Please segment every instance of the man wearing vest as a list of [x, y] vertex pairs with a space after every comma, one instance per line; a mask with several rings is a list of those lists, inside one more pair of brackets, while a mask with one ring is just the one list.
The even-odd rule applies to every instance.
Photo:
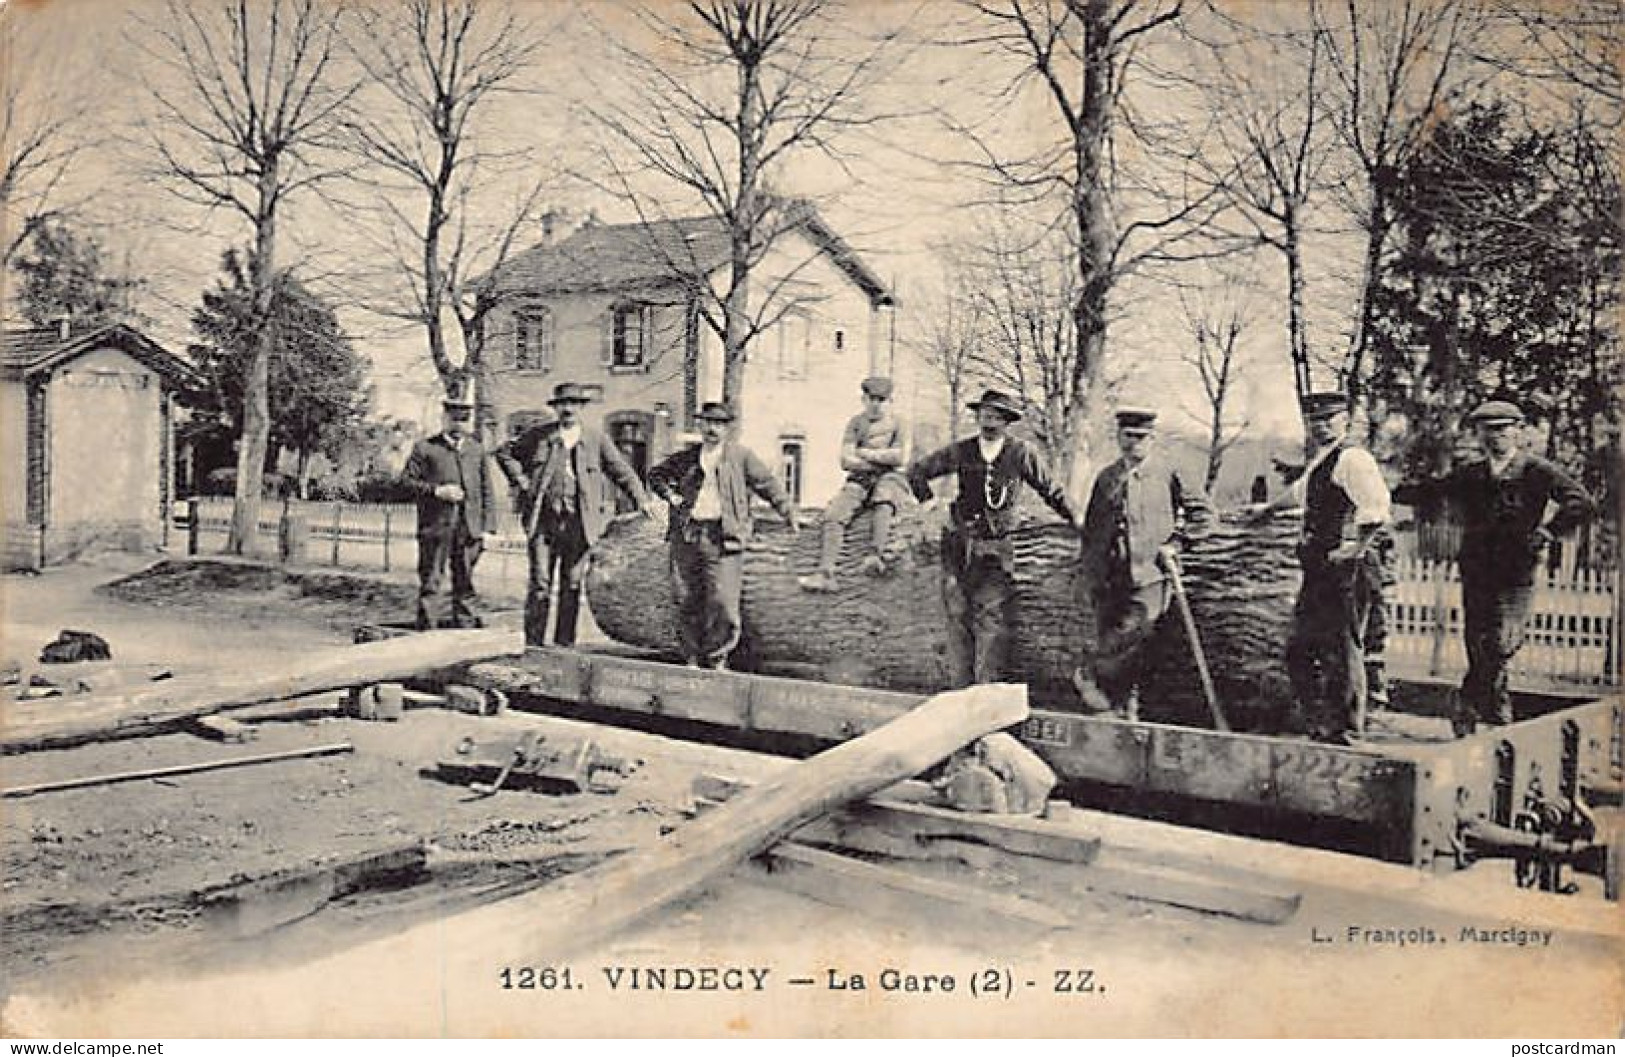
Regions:
[[698, 413], [703, 441], [673, 454], [649, 472], [649, 489], [669, 504], [671, 511], [668, 530], [673, 585], [678, 607], [679, 643], [685, 662], [692, 667], [723, 669], [740, 639], [743, 551], [753, 531], [751, 497], [753, 493], [769, 501], [795, 532], [800, 530], [800, 517], [777, 478], [757, 456], [727, 435], [735, 415], [724, 403], [706, 402]]
[[1076, 529], [1080, 523], [1060, 484], [1054, 480], [1035, 446], [1008, 433], [1010, 425], [1022, 416], [1021, 406], [1013, 397], [992, 388], [968, 406], [977, 413], [978, 433], [927, 455], [911, 467], [908, 476], [913, 493], [923, 502], [932, 499], [931, 480], [952, 474], [958, 478], [958, 493], [950, 508], [951, 524], [942, 539], [943, 591], [948, 618], [948, 658], [954, 686], [1000, 681], [1005, 670], [1014, 588], [1014, 553], [1010, 534], [1021, 522], [1020, 504], [1024, 484]]
[[610, 482], [624, 491], [647, 513], [651, 506], [641, 482], [618, 448], [599, 431], [580, 422], [580, 409], [590, 401], [580, 385], [568, 382], [557, 385], [549, 404], [556, 414], [556, 425], [539, 422], [497, 453], [498, 462], [518, 493], [528, 541], [529, 566], [524, 621], [526, 645], [544, 645], [554, 573], [558, 569], [559, 593], [554, 643], [566, 647], [575, 644], [582, 587], [593, 546], [601, 539], [610, 519]]
[[1458, 557], [1462, 588], [1465, 645], [1468, 665], [1453, 726], [1458, 737], [1473, 733], [1478, 723], [1503, 725], [1514, 721], [1506, 668], [1523, 643], [1536, 572], [1553, 540], [1595, 517], [1595, 503], [1582, 487], [1551, 461], [1520, 451], [1518, 433], [1525, 421], [1521, 409], [1507, 400], [1490, 400], [1474, 410], [1468, 420], [1476, 426], [1484, 457], [1462, 464], [1446, 475], [1395, 489], [1395, 500], [1410, 505], [1450, 501], [1463, 528]]
[[[454, 395], [444, 401], [444, 431], [415, 444], [403, 473], [402, 482], [416, 496], [419, 588], [415, 626], [420, 630], [442, 627], [481, 627], [481, 622], [473, 608], [475, 593], [472, 576], [486, 537], [494, 531], [496, 520], [494, 498], [484, 449], [473, 436], [474, 404], [464, 396]], [[433, 614], [442, 579], [449, 567], [451, 582], [450, 616], [437, 621]]]
[[1287, 648], [1287, 666], [1305, 730], [1315, 740], [1347, 744], [1362, 738], [1367, 694], [1364, 646], [1371, 606], [1381, 603], [1381, 572], [1376, 551], [1390, 515], [1390, 494], [1372, 455], [1348, 440], [1348, 402], [1343, 393], [1310, 394], [1304, 401], [1310, 434], [1317, 450], [1301, 480], [1304, 506], [1303, 536], [1298, 548], [1302, 577]]
[[1125, 408], [1117, 412], [1117, 439], [1122, 456], [1097, 475], [1085, 517], [1082, 546], [1084, 580], [1090, 593], [1096, 633], [1089, 661], [1073, 677], [1086, 709], [1111, 712], [1128, 719], [1138, 719], [1137, 691], [1142, 674], [1145, 644], [1171, 602], [1168, 578], [1166, 550], [1183, 542], [1187, 531], [1207, 522], [1212, 509], [1202, 489], [1153, 453], [1155, 411]]

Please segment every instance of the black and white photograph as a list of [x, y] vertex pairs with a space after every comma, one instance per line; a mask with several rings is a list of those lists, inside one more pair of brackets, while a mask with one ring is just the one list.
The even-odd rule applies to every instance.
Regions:
[[1618, 1039], [1625, 1030], [1625, 587], [1621, 571], [1621, 138], [1625, 112], [1625, 0], [11, 0], [0, 5], [0, 1033], [12, 1039], [1089, 1038]]

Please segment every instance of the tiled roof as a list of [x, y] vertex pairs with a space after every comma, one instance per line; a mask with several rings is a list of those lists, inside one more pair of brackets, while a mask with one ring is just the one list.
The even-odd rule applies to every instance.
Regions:
[[728, 261], [730, 249], [727, 228], [715, 218], [706, 217], [630, 224], [586, 226], [558, 243], [537, 245], [513, 257], [501, 269], [500, 289], [559, 292], [626, 289], [702, 278]]
[[[504, 292], [528, 291], [542, 293], [627, 290], [675, 282], [695, 282], [728, 263], [731, 249], [727, 226], [714, 216], [610, 225], [589, 224], [558, 243], [537, 245], [511, 258], [500, 270], [499, 289]], [[892, 295], [842, 238], [829, 227], [809, 204], [798, 203], [790, 215], [793, 226], [800, 227], [876, 304], [893, 304]]]
[[79, 355], [101, 347], [112, 346], [125, 351], [150, 368], [181, 385], [195, 384], [197, 375], [190, 364], [131, 327], [116, 323], [108, 325], [69, 331], [65, 340], [58, 326], [10, 329], [0, 329], [0, 374], [15, 377], [50, 369]]

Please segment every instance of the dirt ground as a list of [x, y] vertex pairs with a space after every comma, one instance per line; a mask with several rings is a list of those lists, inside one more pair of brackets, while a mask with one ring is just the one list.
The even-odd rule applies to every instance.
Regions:
[[[1216, 861], [1268, 869], [1302, 893], [1301, 910], [1284, 925], [1261, 925], [1093, 891], [1067, 907], [1077, 926], [1040, 936], [959, 910], [925, 912], [896, 897], [835, 906], [782, 890], [750, 865], [706, 893], [567, 963], [582, 984], [575, 995], [504, 989], [484, 972], [439, 976], [468, 955], [440, 925], [460, 912], [524, 915], [551, 879], [648, 843], [689, 817], [691, 779], [705, 770], [759, 778], [787, 764], [769, 757], [511, 712], [496, 718], [419, 708], [390, 724], [327, 716], [257, 723], [257, 740], [234, 746], [179, 733], [0, 758], [0, 784], [7, 786], [342, 742], [354, 747], [342, 755], [0, 800], [0, 1030], [16, 1035], [948, 1035], [1614, 1035], [1625, 1021], [1618, 929], [1600, 906], [1511, 891], [1498, 864], [1437, 882], [1408, 868], [1099, 816], [1100, 832], [1148, 847], [1211, 848]], [[141, 571], [142, 562], [110, 561], [0, 580], [3, 655], [27, 659], [65, 627], [102, 633], [120, 664], [163, 663], [178, 673], [252, 663], [346, 642], [355, 623], [399, 619], [410, 610], [410, 585], [400, 579], [352, 581], [332, 574], [298, 578], [231, 562], [162, 567], [110, 591], [97, 586]], [[549, 795], [509, 790], [485, 799], [421, 773], [466, 736], [483, 739], [527, 729], [594, 736], [607, 751], [647, 762], [614, 794]], [[764, 992], [689, 994], [608, 988], [613, 970], [627, 967], [756, 966], [773, 974]], [[1547, 945], [1405, 947], [1347, 940], [1351, 928], [1451, 930], [1481, 916], [1485, 927], [1552, 930]], [[887, 968], [909, 976], [954, 975], [953, 995], [881, 990]], [[968, 980], [998, 968], [1019, 982], [1009, 997], [971, 998]], [[1056, 982], [1087, 972], [1102, 988], [1063, 994]], [[866, 990], [832, 986], [864, 975]]]

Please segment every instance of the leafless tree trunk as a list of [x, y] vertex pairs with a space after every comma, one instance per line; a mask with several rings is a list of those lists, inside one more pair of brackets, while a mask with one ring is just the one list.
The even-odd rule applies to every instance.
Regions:
[[1347, 204], [1363, 239], [1356, 311], [1339, 378], [1358, 408], [1363, 405], [1363, 383], [1374, 311], [1373, 294], [1379, 281], [1393, 223], [1394, 181], [1405, 160], [1421, 147], [1434, 116], [1460, 91], [1463, 69], [1482, 19], [1468, 0], [1394, 0], [1374, 5], [1353, 0], [1311, 0], [1310, 12], [1332, 75], [1328, 97], [1334, 125], [1357, 161], [1360, 177]]
[[1205, 403], [1198, 417], [1207, 433], [1204, 487], [1210, 494], [1221, 470], [1226, 453], [1245, 434], [1249, 421], [1232, 422], [1235, 388], [1242, 375], [1240, 338], [1251, 322], [1246, 301], [1248, 286], [1232, 279], [1225, 283], [1216, 296], [1196, 300], [1182, 295], [1181, 301], [1193, 343], [1182, 354], [1183, 360], [1194, 368], [1201, 383]]
[[[345, 122], [354, 147], [383, 175], [378, 197], [394, 231], [395, 268], [411, 290], [405, 304], [387, 303], [380, 310], [423, 326], [434, 368], [448, 393], [469, 378], [484, 380], [484, 322], [497, 300], [496, 274], [519, 240], [539, 219], [545, 181], [530, 176], [499, 224], [483, 227], [477, 218], [491, 212], [486, 185], [539, 167], [535, 148], [498, 149], [481, 143], [481, 130], [501, 98], [523, 90], [538, 46], [539, 29], [507, 7], [478, 0], [401, 0], [366, 10], [351, 32], [351, 48], [379, 97]], [[457, 318], [464, 356], [454, 358], [446, 331], [447, 310]], [[421, 202], [422, 216], [416, 219], [397, 205], [401, 185]], [[488, 386], [479, 384], [478, 397], [489, 417]]]
[[273, 311], [279, 221], [290, 196], [336, 173], [318, 160], [340, 112], [356, 91], [356, 81], [341, 77], [335, 61], [345, 9], [326, 0], [166, 0], [163, 13], [147, 22], [141, 46], [156, 64], [147, 82], [158, 115], [148, 131], [162, 174], [180, 197], [209, 209], [226, 207], [252, 224], [255, 248], [252, 271], [257, 349], [246, 384], [234, 506], [227, 550], [241, 555], [256, 549], [258, 517], [269, 436], [269, 362], [277, 347]]
[[[850, 29], [840, 0], [686, 0], [680, 3], [652, 3], [638, 10], [637, 22], [647, 41], [625, 45], [617, 79], [634, 87], [631, 103], [597, 106], [595, 116], [608, 137], [609, 189], [631, 201], [646, 223], [672, 219], [659, 202], [672, 200], [672, 187], [727, 228], [729, 248], [723, 279], [714, 287], [698, 265], [656, 241], [649, 247], [688, 277], [703, 321], [724, 343], [722, 398], [740, 409], [750, 343], [794, 306], [793, 283], [763, 280], [758, 268], [780, 237], [804, 223], [809, 203], [780, 196], [776, 177], [795, 160], [814, 155], [844, 166], [840, 140], [845, 133], [885, 119], [868, 106], [868, 95], [887, 70], [893, 49], [888, 39], [862, 40]], [[652, 174], [663, 187], [640, 184], [642, 173]]]
[[976, 295], [971, 270], [959, 251], [938, 251], [943, 264], [943, 287], [931, 294], [910, 298], [916, 319], [914, 330], [918, 331], [921, 358], [941, 379], [947, 389], [948, 407], [947, 422], [950, 436], [958, 436], [963, 407], [988, 335], [984, 302]]

